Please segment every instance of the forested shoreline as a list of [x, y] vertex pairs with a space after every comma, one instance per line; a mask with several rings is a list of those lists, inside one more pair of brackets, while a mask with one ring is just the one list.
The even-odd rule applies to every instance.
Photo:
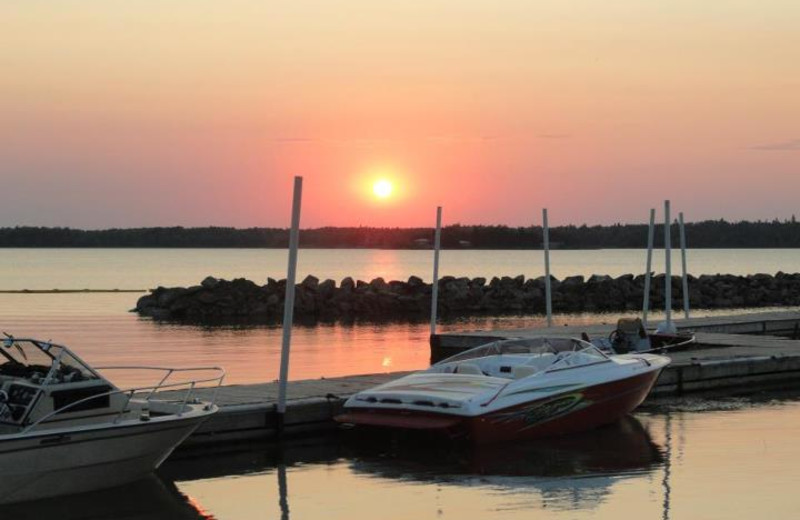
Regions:
[[[162, 227], [91, 230], [50, 227], [0, 227], [0, 247], [131, 248], [285, 248], [288, 244], [288, 229], [275, 228], [183, 227]], [[800, 248], [800, 224], [793, 218], [786, 221], [729, 222], [724, 220], [712, 220], [685, 224], [688, 245], [693, 248]], [[300, 243], [302, 248], [367, 248], [400, 249], [429, 248], [433, 238], [433, 228], [324, 227], [301, 230]], [[442, 247], [446, 249], [537, 249], [542, 247], [542, 226], [514, 227], [495, 225], [464, 225], [456, 224], [442, 228]], [[572, 225], [551, 227], [550, 240], [554, 248], [570, 249], [623, 248], [642, 248], [646, 246], [648, 224], [616, 224], [612, 225]], [[656, 248], [663, 244], [663, 224], [656, 226]], [[677, 245], [678, 229], [676, 224], [672, 229], [673, 245]]]

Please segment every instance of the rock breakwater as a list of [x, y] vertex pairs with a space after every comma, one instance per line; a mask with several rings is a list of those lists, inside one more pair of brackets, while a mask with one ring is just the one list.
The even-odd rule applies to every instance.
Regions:
[[[208, 277], [200, 285], [189, 287], [159, 287], [139, 299], [134, 310], [141, 315], [177, 321], [212, 322], [231, 320], [256, 320], [279, 321], [282, 316], [286, 280], [269, 279], [264, 286], [245, 279], [225, 280]], [[295, 316], [301, 319], [367, 319], [371, 320], [420, 318], [430, 313], [431, 285], [414, 275], [406, 281], [386, 281], [380, 277], [368, 282], [346, 278], [339, 283], [309, 276], [296, 286]], [[516, 313], [543, 313], [545, 309], [544, 277], [529, 279], [521, 276], [490, 279], [444, 276], [439, 282], [439, 313], [445, 317]], [[689, 295], [692, 308], [716, 309], [800, 305], [800, 274], [779, 273], [775, 275], [759, 274], [745, 276], [725, 275], [689, 276]], [[551, 277], [553, 310], [565, 313], [627, 311], [641, 309], [645, 275], [625, 274], [616, 278], [603, 275], [565, 277], [562, 281]], [[653, 276], [651, 291], [651, 309], [664, 308], [664, 275]], [[682, 307], [681, 279], [672, 277], [673, 308]]]

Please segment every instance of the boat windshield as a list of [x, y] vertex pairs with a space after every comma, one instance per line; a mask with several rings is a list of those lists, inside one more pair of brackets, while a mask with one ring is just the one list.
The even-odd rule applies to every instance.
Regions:
[[452, 356], [437, 363], [434, 366], [503, 354], [538, 354], [551, 353], [556, 354], [564, 352], [583, 352], [599, 359], [607, 359], [606, 355], [601, 352], [592, 344], [578, 339], [565, 337], [553, 338], [540, 337], [536, 338], [503, 340], [497, 341], [471, 349], [465, 352]]
[[52, 384], [99, 379], [98, 375], [65, 347], [34, 340], [6, 338], [0, 347], [0, 377], [4, 376], [22, 378], [34, 384]]

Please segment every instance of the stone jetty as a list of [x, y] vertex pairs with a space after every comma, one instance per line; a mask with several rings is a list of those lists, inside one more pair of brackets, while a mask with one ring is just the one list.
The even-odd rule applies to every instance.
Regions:
[[[299, 319], [314, 320], [348, 319], [393, 320], [425, 317], [430, 311], [431, 285], [414, 275], [406, 281], [386, 281], [380, 277], [368, 282], [346, 278], [339, 283], [309, 276], [296, 286], [295, 316]], [[157, 288], [139, 299], [134, 311], [145, 316], [176, 321], [213, 322], [231, 320], [281, 320], [286, 281], [270, 279], [263, 286], [246, 279], [225, 280], [208, 277], [201, 284], [190, 287]], [[515, 313], [542, 313], [545, 309], [544, 277], [529, 279], [521, 276], [489, 279], [445, 276], [439, 282], [439, 313], [447, 317]], [[689, 295], [692, 308], [720, 309], [749, 307], [800, 306], [800, 273], [790, 274], [780, 272], [774, 275], [758, 274], [745, 276], [725, 275], [689, 276]], [[573, 313], [636, 310], [642, 307], [644, 275], [627, 274], [614, 278], [604, 275], [566, 277], [562, 280], [551, 278], [553, 308], [555, 312]], [[651, 308], [664, 308], [664, 274], [652, 277]], [[677, 276], [672, 279], [673, 308], [682, 306], [681, 280]]]

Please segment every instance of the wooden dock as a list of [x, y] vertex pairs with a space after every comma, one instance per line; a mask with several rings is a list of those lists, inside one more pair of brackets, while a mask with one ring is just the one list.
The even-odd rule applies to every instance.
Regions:
[[[697, 344], [688, 350], [671, 353], [672, 363], [661, 375], [649, 399], [696, 392], [711, 391], [733, 394], [742, 394], [766, 387], [800, 383], [800, 341], [774, 336], [778, 333], [793, 334], [800, 322], [800, 312], [785, 313], [763, 313], [740, 316], [704, 318], [675, 321], [680, 329], [694, 329], [697, 333]], [[222, 410], [207, 422], [187, 441], [188, 445], [230, 442], [253, 439], [277, 438], [278, 420], [276, 409], [278, 385], [274, 383], [223, 386], [218, 392], [217, 401]], [[408, 372], [397, 372], [289, 382], [288, 401], [282, 432], [287, 437], [319, 432], [337, 427], [331, 417], [340, 412], [344, 399], [351, 394], [402, 376]], [[594, 336], [611, 333], [613, 325], [595, 325], [587, 327], [565, 327], [546, 329], [525, 329], [481, 331], [433, 336], [432, 345], [443, 345], [456, 351], [487, 342], [493, 338], [502, 338], [562, 335], [575, 336], [585, 331]], [[201, 391], [200, 398], [209, 398], [210, 394]]]
[[[719, 316], [684, 319], [675, 319], [673, 322], [679, 330], [703, 333], [719, 333], [743, 335], [748, 338], [753, 335], [790, 336], [800, 337], [800, 312], [794, 311], [785, 312], [766, 312], [741, 315]], [[553, 336], [580, 337], [584, 331], [591, 337], [606, 337], [616, 328], [614, 323], [601, 324], [540, 328], [525, 328], [501, 330], [479, 330], [435, 335], [431, 339], [431, 346], [434, 357], [448, 356], [487, 342], [493, 339], [526, 338], [541, 336]]]
[[[273, 439], [277, 437], [278, 417], [276, 410], [278, 395], [278, 382], [258, 384], [222, 386], [217, 392], [216, 401], [221, 410], [199, 428], [185, 444], [191, 445], [261, 439]], [[408, 372], [374, 374], [310, 380], [289, 381], [287, 407], [282, 431], [285, 436], [295, 436], [333, 429], [336, 425], [332, 418], [341, 411], [344, 400], [350, 395], [357, 392], [408, 374]], [[200, 399], [211, 399], [212, 391], [207, 389], [196, 392]]]

